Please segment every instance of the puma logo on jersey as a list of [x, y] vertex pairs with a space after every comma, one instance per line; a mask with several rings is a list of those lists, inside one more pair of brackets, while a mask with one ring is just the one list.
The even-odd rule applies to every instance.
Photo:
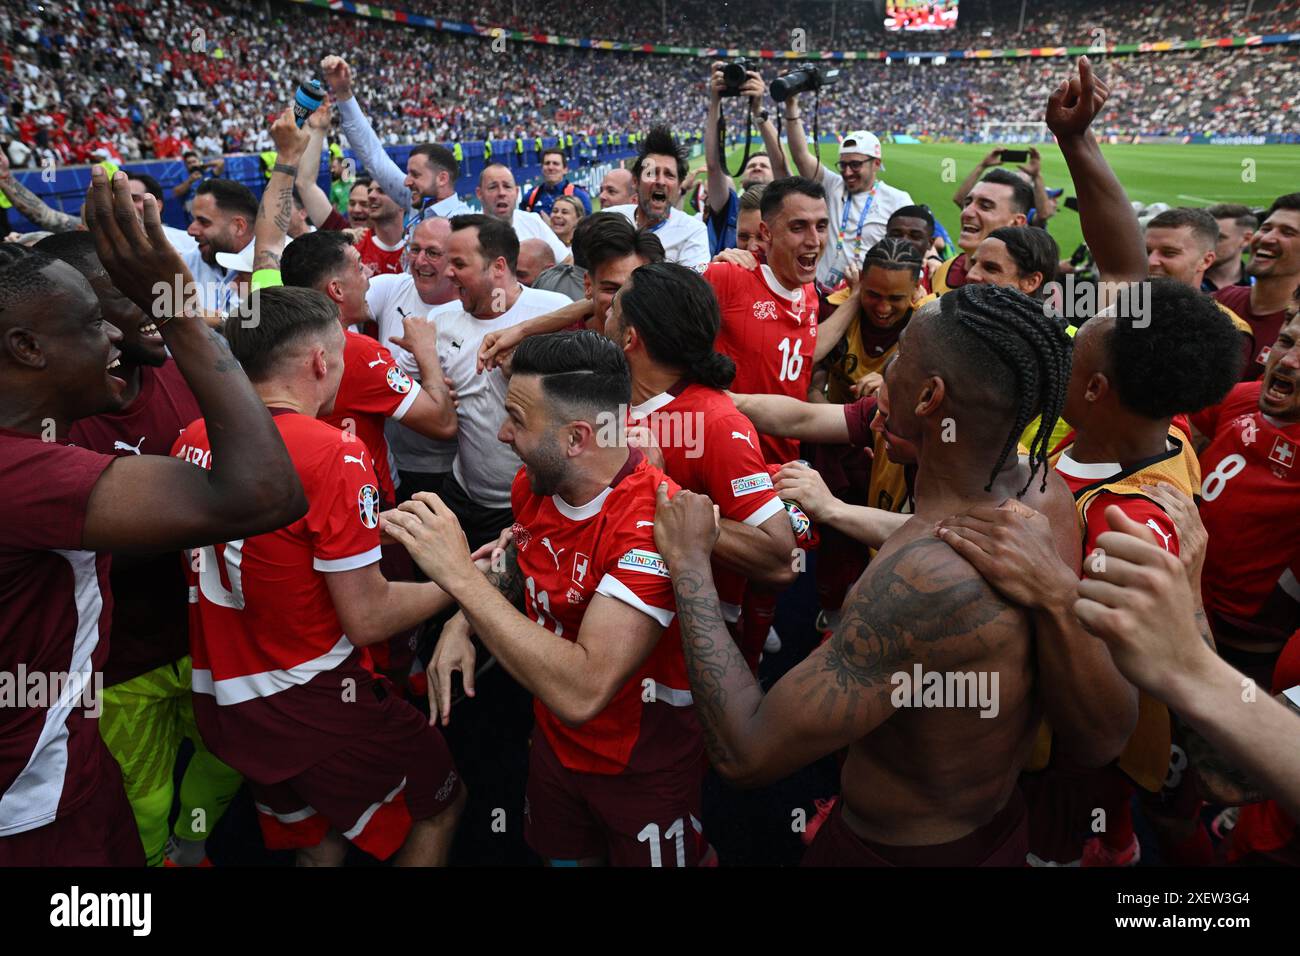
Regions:
[[378, 356], [376, 359], [368, 363], [368, 367], [374, 367], [385, 363], [385, 359], [381, 356]]
[[1164, 532], [1153, 519], [1148, 518], [1145, 525], [1155, 532], [1163, 541], [1164, 547], [1166, 551], [1171, 551], [1171, 540], [1172, 536]]
[[568, 549], [562, 548], [557, 552], [552, 545], [548, 537], [543, 537], [541, 540], [544, 546], [552, 556], [555, 562], [556, 569], [558, 570], [560, 565], [558, 557]]
[[140, 447], [147, 436], [141, 436], [137, 443], [133, 446], [125, 442], [118, 440], [114, 442], [114, 450], [128, 451], [136, 455], [141, 455]]
[[360, 466], [364, 469], [365, 467], [363, 456], [359, 457], [345, 454], [343, 459], [345, 464], [350, 463], [354, 463]]
[[636, 528], [647, 527], [653, 527], [654, 525], [653, 521], [648, 521], [640, 520], [636, 522]]
[[751, 437], [748, 433], [741, 433], [737, 431], [731, 431], [731, 438], [738, 439], [745, 441], [753, 450], [754, 446]]

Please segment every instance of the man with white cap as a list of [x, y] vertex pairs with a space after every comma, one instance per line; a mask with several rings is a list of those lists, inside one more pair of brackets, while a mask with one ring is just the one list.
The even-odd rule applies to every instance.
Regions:
[[867, 251], [885, 235], [888, 219], [894, 210], [914, 203], [908, 192], [889, 186], [877, 177], [882, 168], [881, 145], [877, 136], [864, 130], [854, 130], [841, 137], [838, 163], [839, 173], [820, 164], [810, 149], [803, 129], [797, 95], [784, 100], [785, 119], [790, 149], [800, 175], [824, 186], [830, 219], [829, 241], [817, 267], [817, 281], [820, 291], [827, 293], [841, 281], [849, 265], [859, 268]]

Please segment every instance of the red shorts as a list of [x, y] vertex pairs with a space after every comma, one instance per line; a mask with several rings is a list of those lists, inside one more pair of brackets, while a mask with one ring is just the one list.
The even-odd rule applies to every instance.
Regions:
[[541, 730], [533, 730], [525, 806], [525, 839], [535, 852], [549, 861], [600, 859], [613, 866], [696, 867], [706, 846], [700, 821], [704, 761], [690, 760], [683, 766], [650, 773], [606, 775], [575, 772], [562, 765]]
[[356, 846], [380, 860], [387, 859], [403, 845], [413, 821], [434, 818], [456, 800], [461, 784], [451, 755], [440, 732], [407, 702], [389, 695], [382, 704], [391, 717], [384, 736], [354, 740], [324, 760], [293, 777], [273, 785], [249, 781], [267, 849], [295, 849], [317, 846], [330, 828], [336, 830]]
[[1025, 800], [1017, 787], [1004, 808], [985, 825], [958, 840], [936, 845], [913, 847], [886, 845], [866, 840], [851, 831], [843, 819], [843, 799], [839, 800], [801, 861], [801, 866], [838, 867], [952, 866], [1024, 867], [1028, 848], [1028, 825]]
[[37, 866], [145, 866], [146, 861], [134, 816], [125, 792], [120, 768], [100, 739], [97, 744], [103, 751], [99, 760], [99, 778], [90, 796], [68, 813], [61, 812], [52, 823], [0, 839], [0, 867]]

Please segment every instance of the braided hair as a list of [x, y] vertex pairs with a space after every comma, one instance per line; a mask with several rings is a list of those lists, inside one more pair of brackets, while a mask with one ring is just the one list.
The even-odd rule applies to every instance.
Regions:
[[1058, 324], [1046, 314], [1042, 304], [1014, 289], [968, 284], [940, 297], [939, 305], [946, 327], [943, 335], [961, 361], [1016, 401], [1016, 416], [984, 491], [991, 491], [995, 480], [1028, 424], [1041, 412], [1041, 422], [1029, 448], [1030, 476], [1017, 498], [1027, 492], [1040, 468], [1043, 472], [1041, 490], [1045, 490], [1049, 469], [1047, 460], [1051, 433], [1064, 407], [1070, 374], [1072, 342]]
[[861, 271], [863, 276], [871, 266], [876, 266], [889, 270], [908, 270], [913, 280], [919, 279], [922, 266], [922, 258], [915, 246], [907, 240], [897, 237], [886, 237], [873, 245], [867, 252], [862, 264]]

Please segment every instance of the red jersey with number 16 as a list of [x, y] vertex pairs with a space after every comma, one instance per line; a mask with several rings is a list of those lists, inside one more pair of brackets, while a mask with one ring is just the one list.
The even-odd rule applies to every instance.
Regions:
[[[680, 488], [633, 448], [627, 463], [603, 493], [580, 507], [570, 505], [557, 495], [540, 497], [531, 491], [524, 468], [516, 474], [511, 495], [516, 521], [512, 529], [520, 573], [525, 578], [525, 607], [528, 617], [567, 641], [576, 640], [588, 605], [598, 594], [623, 602], [652, 618], [664, 630], [650, 655], [597, 716], [578, 727], [567, 726], [539, 699], [534, 702], [535, 721], [563, 765], [572, 771], [609, 775], [665, 769], [702, 756], [702, 738], [695, 718], [675, 616], [675, 604], [670, 574], [653, 538], [657, 488], [667, 480], [671, 496]], [[617, 633], [600, 639], [619, 640]]]
[[[380, 560], [379, 494], [369, 455], [358, 443], [324, 422], [282, 409], [270, 409], [310, 504], [306, 516], [277, 531], [198, 550], [186, 556], [190, 580], [192, 679], [195, 716], [205, 742], [218, 757], [258, 783], [274, 783], [300, 773], [366, 732], [375, 697], [364, 692], [373, 678], [366, 655], [344, 633], [329, 592], [325, 574], [364, 568]], [[178, 437], [172, 455], [205, 468], [210, 467], [211, 450], [205, 422], [199, 419]]]
[[[715, 348], [733, 359], [738, 369], [730, 390], [738, 393], [787, 395], [805, 401], [811, 383], [818, 322], [818, 299], [814, 282], [793, 290], [783, 287], [765, 263], [750, 271], [731, 263], [720, 262], [709, 265], [703, 275], [713, 288], [720, 304], [722, 325]], [[768, 464], [783, 464], [798, 457], [798, 440], [762, 435], [761, 446]]]
[[1300, 513], [1300, 423], [1285, 423], [1270, 418], [1259, 410], [1260, 381], [1237, 384], [1222, 402], [1191, 417], [1193, 425], [1211, 441], [1200, 455], [1202, 475], [1200, 514], [1209, 536], [1202, 578], [1202, 594], [1207, 613], [1227, 615], [1248, 621], [1258, 612], [1297, 551], [1296, 515]]

